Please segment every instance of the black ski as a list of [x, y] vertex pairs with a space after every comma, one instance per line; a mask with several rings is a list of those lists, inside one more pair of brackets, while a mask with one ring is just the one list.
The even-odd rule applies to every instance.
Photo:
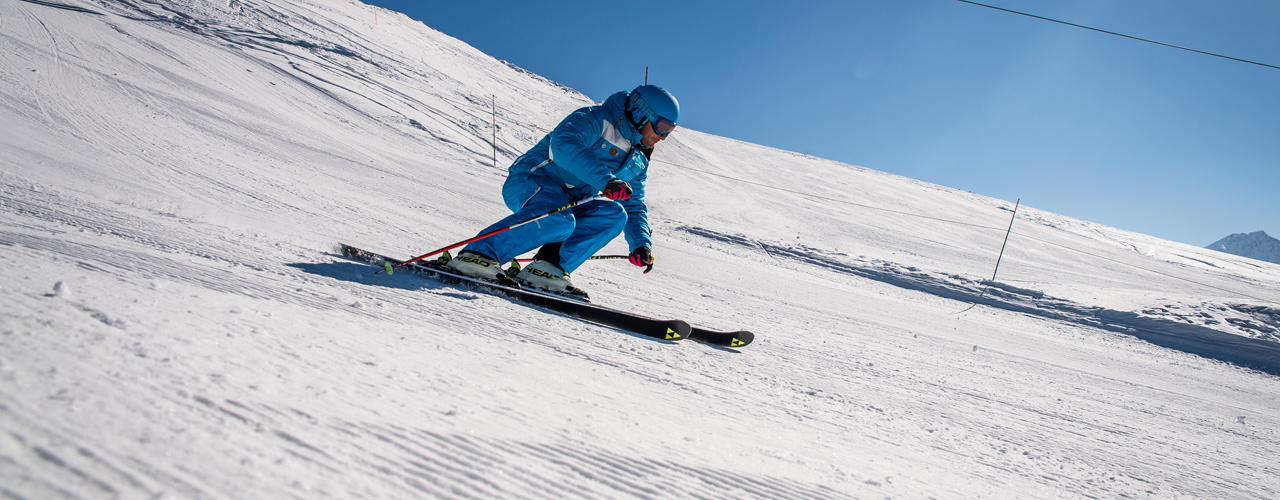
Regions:
[[[692, 329], [688, 323], [680, 320], [660, 320], [592, 304], [519, 289], [455, 274], [435, 266], [413, 263], [396, 269], [399, 271], [457, 286], [462, 286], [506, 296], [524, 303], [548, 309], [594, 323], [664, 340], [677, 341], [689, 337]], [[403, 261], [342, 244], [339, 250], [344, 257], [377, 265], [389, 263], [393, 266]]]
[[754, 339], [754, 334], [749, 331], [723, 332], [694, 327], [691, 331], [689, 337], [690, 339], [710, 344], [728, 347], [741, 347], [750, 344]]

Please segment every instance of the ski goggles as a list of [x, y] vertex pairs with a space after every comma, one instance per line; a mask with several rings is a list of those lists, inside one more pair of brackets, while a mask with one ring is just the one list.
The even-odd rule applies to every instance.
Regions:
[[659, 116], [656, 121], [651, 120], [654, 132], [659, 135], [665, 137], [675, 130], [677, 124]]

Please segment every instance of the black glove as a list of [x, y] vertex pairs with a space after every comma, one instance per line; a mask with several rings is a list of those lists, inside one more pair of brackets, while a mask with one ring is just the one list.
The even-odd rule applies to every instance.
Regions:
[[647, 246], [642, 246], [632, 251], [629, 255], [629, 261], [634, 265], [642, 267], [647, 266], [647, 267], [644, 273], [648, 273], [652, 270], [654, 261], [651, 251]]
[[608, 182], [602, 193], [608, 199], [616, 201], [623, 200], [629, 200], [633, 192], [631, 186], [625, 181], [618, 179], [614, 179]]

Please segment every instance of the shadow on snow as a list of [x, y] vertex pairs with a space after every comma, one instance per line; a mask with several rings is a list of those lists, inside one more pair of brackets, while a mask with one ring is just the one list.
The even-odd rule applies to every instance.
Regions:
[[365, 264], [349, 262], [331, 262], [329, 263], [294, 263], [285, 265], [314, 275], [326, 277], [345, 282], [409, 291], [421, 291], [430, 290], [434, 292], [432, 296], [441, 296], [461, 300], [473, 300], [483, 296], [492, 296], [501, 298], [520, 305], [550, 314], [570, 317], [640, 339], [669, 344], [674, 342], [587, 321], [572, 315], [550, 309], [534, 304], [525, 303], [500, 293], [493, 293], [472, 289], [465, 286], [456, 286], [413, 275], [406, 272], [398, 272], [392, 275], [377, 272], [379, 268]]

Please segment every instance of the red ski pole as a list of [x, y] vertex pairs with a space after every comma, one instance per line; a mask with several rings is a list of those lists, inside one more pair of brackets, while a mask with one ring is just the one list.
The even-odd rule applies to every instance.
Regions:
[[[602, 198], [597, 195], [593, 195], [552, 210], [509, 225], [453, 244], [402, 262], [393, 266], [389, 265], [384, 269], [389, 272], [394, 269], [416, 262], [452, 249], [477, 241], [484, 239], [509, 230], [541, 219], [564, 210], [572, 208], [584, 203]], [[376, 273], [382, 273], [381, 269]]]

